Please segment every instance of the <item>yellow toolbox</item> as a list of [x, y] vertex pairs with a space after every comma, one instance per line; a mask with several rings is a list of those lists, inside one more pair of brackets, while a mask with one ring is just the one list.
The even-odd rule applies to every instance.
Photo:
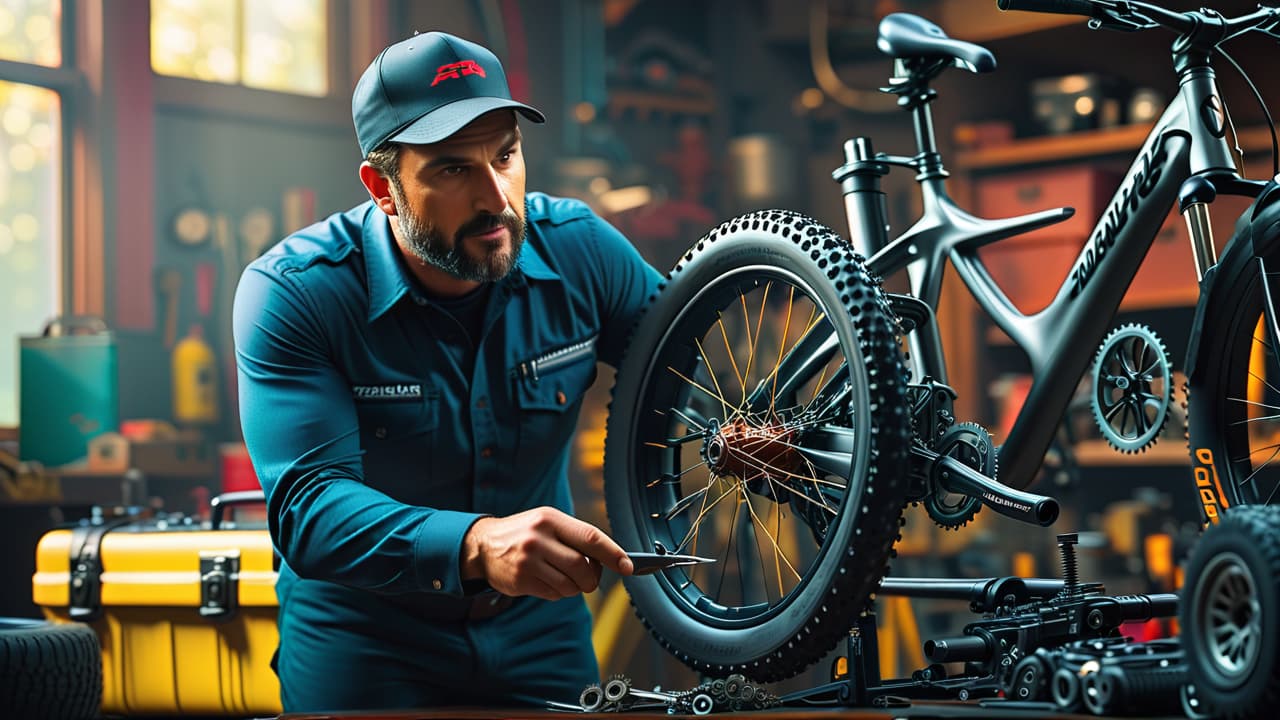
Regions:
[[116, 518], [48, 532], [39, 542], [32, 598], [54, 622], [86, 622], [96, 630], [103, 650], [103, 713], [130, 715], [228, 715], [279, 714], [279, 684], [270, 664], [277, 642], [276, 564], [266, 529], [230, 529], [221, 519], [228, 506], [261, 501], [261, 491], [225, 494], [213, 501], [210, 526], [135, 517]]

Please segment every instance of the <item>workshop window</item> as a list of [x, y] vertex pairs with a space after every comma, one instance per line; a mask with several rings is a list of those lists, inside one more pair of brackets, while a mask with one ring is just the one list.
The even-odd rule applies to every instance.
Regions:
[[47, 320], [61, 313], [62, 302], [63, 213], [66, 194], [62, 91], [67, 89], [63, 52], [62, 3], [58, 0], [8, 0], [0, 5], [0, 59], [8, 61], [0, 70], [0, 340], [0, 427], [18, 425], [18, 337], [38, 334]]
[[267, 2], [244, 0], [151, 0], [151, 66], [159, 74], [313, 96], [324, 96], [329, 91], [326, 0], [274, 0]]
[[6, 0], [0, 7], [0, 59], [53, 67], [61, 66], [62, 58], [61, 35], [61, 0]]

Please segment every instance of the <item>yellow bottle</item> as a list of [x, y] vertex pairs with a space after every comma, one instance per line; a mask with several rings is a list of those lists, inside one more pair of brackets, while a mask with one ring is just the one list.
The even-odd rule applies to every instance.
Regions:
[[207, 424], [216, 422], [218, 418], [215, 354], [203, 337], [203, 327], [199, 324], [193, 324], [187, 335], [175, 345], [172, 357], [172, 391], [174, 420], [180, 424]]

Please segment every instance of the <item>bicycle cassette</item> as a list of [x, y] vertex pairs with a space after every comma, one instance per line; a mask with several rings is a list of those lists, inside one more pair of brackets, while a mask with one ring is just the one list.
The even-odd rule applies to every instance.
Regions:
[[1165, 345], [1150, 328], [1140, 324], [1129, 324], [1114, 329], [1104, 340], [1096, 356], [1092, 376], [1091, 408], [1102, 435], [1112, 447], [1126, 453], [1142, 451], [1154, 444], [1168, 419], [1172, 395], [1172, 383], [1169, 359]]

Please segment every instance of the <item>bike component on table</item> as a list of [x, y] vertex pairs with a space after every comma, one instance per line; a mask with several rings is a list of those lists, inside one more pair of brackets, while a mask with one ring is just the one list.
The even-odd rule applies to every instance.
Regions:
[[605, 474], [606, 504], [615, 539], [625, 547], [647, 547], [658, 541], [673, 553], [717, 559], [715, 563], [671, 568], [642, 580], [624, 579], [636, 610], [660, 642], [687, 664], [710, 677], [738, 673], [756, 680], [782, 680], [816, 661], [840, 641], [885, 570], [905, 502], [910, 429], [906, 398], [907, 379], [887, 299], [853, 252], [830, 230], [796, 213], [768, 211], [736, 218], [711, 231], [685, 255], [634, 331], [630, 347], [643, 349], [624, 354], [608, 422]]
[[1172, 396], [1172, 380], [1167, 351], [1164, 344], [1149, 327], [1139, 324], [1129, 324], [1117, 328], [1108, 335], [1098, 350], [1092, 374], [1091, 406], [1095, 420], [1103, 436], [1112, 447], [1126, 453], [1142, 452], [1156, 442], [1168, 419]]
[[779, 705], [779, 697], [756, 685], [740, 674], [733, 674], [726, 678], [709, 681], [691, 689], [679, 691], [643, 690], [634, 687], [631, 678], [617, 674], [610, 677], [603, 687], [598, 684], [588, 685], [580, 695], [579, 707], [552, 705], [556, 709], [579, 709], [585, 712], [613, 712], [665, 708], [669, 714], [690, 714], [700, 716], [719, 711], [745, 711], [769, 709]]
[[1180, 626], [1196, 697], [1210, 715], [1246, 718], [1272, 715], [1280, 699], [1280, 515], [1280, 507], [1258, 505], [1229, 508], [1218, 523], [1208, 526], [1187, 561]]
[[[964, 422], [956, 424], [943, 433], [937, 444], [936, 450], [940, 456], [950, 457], [992, 479], [997, 478], [997, 461], [990, 434], [981, 426], [975, 423]], [[967, 524], [982, 507], [982, 500], [975, 496], [950, 492], [939, 484], [935, 484], [922, 502], [930, 517], [940, 526], [946, 529], [957, 529]]]

